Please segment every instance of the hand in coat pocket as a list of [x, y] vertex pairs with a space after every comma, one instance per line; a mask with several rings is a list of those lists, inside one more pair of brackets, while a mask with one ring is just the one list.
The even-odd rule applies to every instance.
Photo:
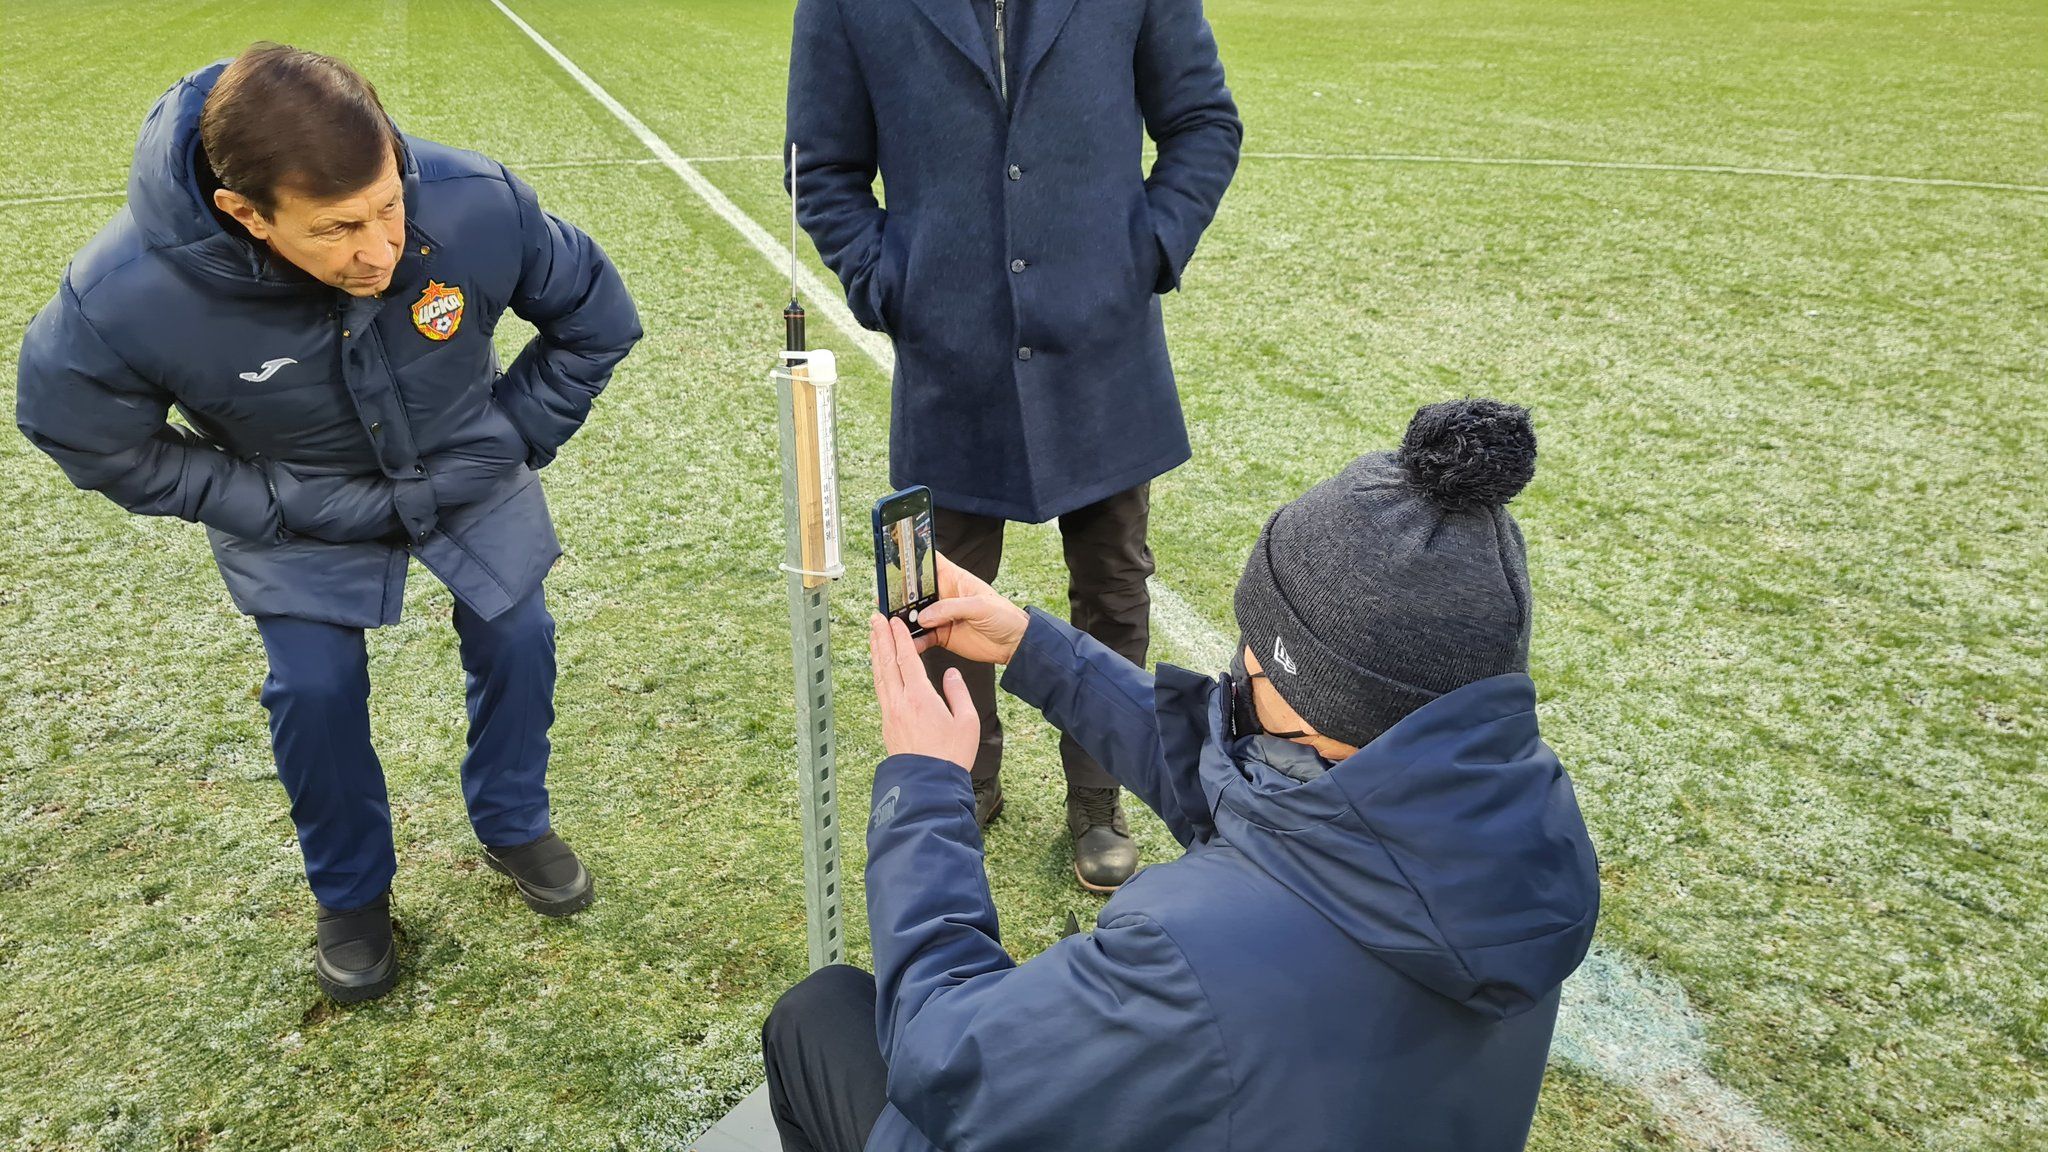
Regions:
[[900, 222], [892, 229], [886, 212], [877, 244], [875, 264], [868, 281], [868, 296], [875, 329], [893, 336], [901, 336], [900, 308], [907, 261], [907, 255], [896, 238], [905, 234], [906, 222]]
[[259, 460], [278, 504], [280, 520], [287, 532], [337, 544], [403, 538], [404, 531], [392, 502], [388, 482], [379, 476], [313, 473], [278, 460]]
[[492, 383], [490, 404], [511, 428], [525, 452], [524, 462], [527, 467], [537, 472], [548, 466], [556, 457], [559, 445], [551, 447], [540, 442], [533, 433], [523, 426], [515, 415], [516, 406], [507, 402], [500, 390], [505, 386], [506, 373], [500, 372]]
[[1135, 258], [1140, 283], [1149, 285], [1152, 294], [1159, 295], [1173, 290], [1176, 286], [1173, 268], [1164, 238], [1159, 233], [1148, 202], [1141, 200], [1143, 228]]
[[1177, 284], [1170, 257], [1167, 252], [1164, 240], [1154, 232], [1151, 246], [1152, 292], [1156, 295], [1162, 295], [1175, 289]]

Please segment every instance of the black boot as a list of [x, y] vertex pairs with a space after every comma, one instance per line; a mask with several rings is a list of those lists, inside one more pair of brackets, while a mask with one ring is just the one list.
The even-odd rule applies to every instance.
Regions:
[[1138, 853], [1120, 805], [1121, 788], [1113, 786], [1105, 788], [1069, 788], [1067, 794], [1067, 816], [1075, 848], [1075, 873], [1083, 887], [1094, 892], [1113, 892], [1129, 879], [1137, 868]]
[[975, 780], [973, 784], [976, 823], [985, 830], [1003, 809], [1004, 799], [999, 777], [991, 777], [985, 780]]
[[552, 830], [536, 840], [516, 847], [502, 848], [484, 847], [485, 862], [493, 869], [512, 878], [526, 904], [537, 913], [553, 917], [568, 916], [588, 906], [594, 898], [594, 886], [591, 878], [571, 848]]
[[376, 998], [391, 990], [398, 976], [388, 891], [364, 907], [342, 913], [320, 906], [316, 918], [316, 936], [315, 979], [322, 992], [337, 1002], [352, 1003]]

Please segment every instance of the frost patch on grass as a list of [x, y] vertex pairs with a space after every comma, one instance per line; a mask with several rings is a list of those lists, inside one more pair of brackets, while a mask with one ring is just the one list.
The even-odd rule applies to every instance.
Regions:
[[[758, 1030], [725, 1019], [713, 1023], [698, 1044], [661, 1051], [633, 1073], [645, 1086], [633, 1096], [641, 1102], [632, 1126], [637, 1148], [685, 1148], [702, 1136], [730, 1105], [746, 1095], [759, 1082], [761, 1071]], [[748, 1020], [765, 1014], [765, 1006], [760, 1013], [748, 1013]]]

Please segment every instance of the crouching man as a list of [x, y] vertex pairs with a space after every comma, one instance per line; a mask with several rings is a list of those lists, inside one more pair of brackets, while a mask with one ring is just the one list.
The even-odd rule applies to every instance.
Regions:
[[770, 1014], [762, 1036], [773, 1111], [785, 1150], [1009, 1149], [1502, 1152], [1525, 1145], [1564, 981], [1586, 955], [1597, 912], [1597, 864], [1567, 776], [1539, 735], [1527, 659], [1532, 609], [1521, 534], [1503, 505], [1533, 476], [1534, 433], [1522, 408], [1472, 400], [1423, 408], [1397, 452], [1369, 454], [1273, 515], [1258, 539], [1235, 594], [1239, 649], [1229, 674], [1210, 679], [1164, 665], [1154, 677], [1052, 615], [1018, 609], [961, 568], [941, 563], [942, 600], [921, 616], [937, 644], [967, 660], [1007, 664], [1002, 685], [1079, 743], [1160, 816], [1187, 854], [1143, 872], [1105, 905], [1091, 934], [1070, 937], [1021, 965], [1004, 952], [982, 863], [969, 774], [980, 728], [957, 673], [934, 691], [902, 624], [876, 617], [870, 642], [888, 752], [875, 779], [866, 885], [877, 973], [827, 967], [789, 991]]
[[[552, 832], [545, 779], [555, 677], [554, 624], [543, 602], [542, 581], [560, 551], [536, 471], [553, 460], [641, 332], [632, 301], [607, 256], [583, 233], [543, 212], [530, 189], [488, 158], [399, 134], [369, 83], [339, 59], [262, 43], [179, 81], [153, 107], [138, 139], [125, 208], [70, 262], [56, 297], [28, 326], [19, 359], [18, 425], [81, 488], [99, 491], [134, 513], [176, 516], [205, 525], [217, 564], [237, 608], [254, 618], [270, 663], [261, 697], [318, 910], [317, 984], [335, 1000], [364, 1000], [389, 990], [398, 975], [388, 897], [395, 861], [384, 778], [370, 736], [365, 630], [398, 621], [410, 554], [453, 590], [470, 722], [462, 789], [487, 864], [508, 875], [535, 912], [566, 916], [591, 902], [593, 882], [570, 848]], [[490, 337], [507, 309], [535, 324], [538, 334], [502, 373]]]

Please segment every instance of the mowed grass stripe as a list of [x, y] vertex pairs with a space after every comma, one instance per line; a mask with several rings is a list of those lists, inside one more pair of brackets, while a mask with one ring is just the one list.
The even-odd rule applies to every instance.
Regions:
[[[1377, 153], [1246, 152], [1241, 155], [1247, 160], [1359, 163], [1434, 164], [1488, 167], [1526, 167], [1764, 177], [1832, 182], [1868, 183], [2048, 194], [2048, 186], [1885, 174], [1816, 171], [1723, 165], [1522, 157], [1499, 157]], [[640, 158], [570, 160], [507, 164], [516, 171], [631, 166], [669, 163], [663, 156]], [[52, 193], [0, 199], [0, 209], [123, 197], [125, 191], [87, 191], [72, 193]], [[676, 157], [676, 162], [689, 167], [713, 163], [780, 161], [774, 153]], [[530, 35], [531, 26], [505, 10]], [[586, 81], [579, 69], [573, 74]]]
[[[1819, 171], [1750, 166], [1648, 162], [1611, 159], [1570, 159], [1560, 158], [1372, 153], [1283, 152], [1247, 150], [1240, 154], [1243, 160], [1348, 163], [1440, 164], [1488, 167], [1529, 167], [1763, 177], [1834, 182], [1854, 182], [2048, 194], [2048, 186], [1948, 178], [1869, 173]], [[774, 154], [745, 154], [686, 158], [693, 164], [777, 160]]]
[[[607, 167], [635, 167], [661, 163], [657, 158], [594, 158], [557, 160], [532, 162], [505, 161], [506, 166], [515, 172], [593, 169]], [[30, 206], [125, 198], [126, 190], [104, 190], [60, 193], [41, 193], [11, 198], [0, 199], [0, 209]]]

